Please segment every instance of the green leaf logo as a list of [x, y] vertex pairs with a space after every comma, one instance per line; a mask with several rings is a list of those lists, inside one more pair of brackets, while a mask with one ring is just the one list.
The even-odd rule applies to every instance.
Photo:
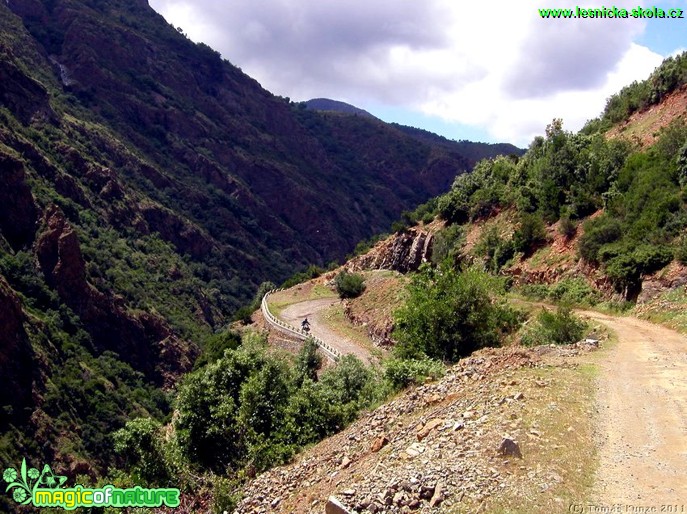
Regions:
[[28, 504], [32, 501], [34, 491], [39, 487], [56, 489], [61, 488], [66, 481], [68, 477], [55, 475], [49, 465], [44, 465], [42, 472], [37, 468], [33, 468], [27, 469], [26, 459], [23, 459], [19, 472], [16, 468], [7, 468], [3, 473], [3, 479], [8, 485], [5, 492], [12, 492], [12, 498], [18, 503], [22, 505]]

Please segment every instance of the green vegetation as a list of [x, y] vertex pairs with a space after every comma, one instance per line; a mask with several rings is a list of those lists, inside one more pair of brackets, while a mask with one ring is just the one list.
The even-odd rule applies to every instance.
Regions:
[[[165, 437], [159, 423], [149, 418], [134, 419], [112, 436], [120, 463], [132, 477], [154, 484], [164, 483], [170, 476], [185, 478], [211, 470], [219, 476], [231, 479], [287, 462], [297, 450], [338, 431], [354, 420], [358, 413], [382, 400], [391, 389], [377, 372], [350, 355], [343, 357], [336, 366], [317, 375], [320, 359], [316, 354], [314, 342], [307, 342], [293, 363], [283, 355], [267, 352], [265, 340], [249, 333], [238, 348], [226, 350], [223, 357], [187, 375], [180, 386], [174, 404], [177, 411], [172, 423], [174, 429], [172, 439]], [[215, 490], [216, 502], [231, 496], [231, 483]]]
[[414, 359], [400, 359], [396, 358], [388, 361], [385, 365], [385, 378], [394, 390], [400, 390], [412, 385], [420, 385], [424, 383], [428, 380], [437, 380], [443, 376], [445, 372], [445, 368], [442, 362], [426, 358]]
[[583, 278], [571, 278], [562, 280], [552, 285], [538, 284], [530, 284], [519, 287], [518, 291], [527, 298], [540, 301], [546, 300], [567, 305], [585, 307], [592, 307], [598, 304], [601, 300], [601, 293], [588, 284]]
[[687, 226], [687, 192], [681, 173], [686, 161], [687, 127], [682, 119], [677, 119], [662, 132], [655, 146], [645, 151], [632, 153], [629, 143], [616, 140], [606, 140], [601, 133], [570, 133], [563, 130], [560, 120], [555, 120], [547, 129], [545, 138], [535, 138], [527, 153], [520, 159], [503, 157], [479, 163], [472, 174], [459, 176], [450, 192], [438, 200], [439, 215], [453, 225], [485, 217], [504, 209], [514, 210], [518, 220], [514, 234], [490, 224], [483, 232], [473, 251], [475, 255], [482, 258], [487, 270], [497, 273], [520, 253], [528, 257], [547, 239], [545, 224], [560, 221], [559, 230], [568, 239], [577, 233], [577, 221], [599, 210], [604, 212], [584, 222], [578, 248], [580, 256], [589, 263], [600, 266], [617, 290], [629, 300], [636, 298], [644, 276], [660, 269], [681, 253], [682, 233]]
[[340, 298], [344, 299], [355, 298], [361, 295], [365, 288], [364, 282], [364, 278], [362, 275], [354, 273], [349, 273], [345, 271], [341, 271], [335, 278], [335, 287]]
[[523, 330], [521, 334], [521, 341], [524, 346], [533, 346], [551, 344], [557, 344], [561, 345], [575, 343], [581, 339], [587, 326], [584, 322], [575, 316], [570, 308], [565, 306], [559, 306], [555, 313], [544, 308], [532, 323], [528, 324]]
[[394, 351], [400, 359], [420, 359], [426, 357], [452, 362], [483, 347], [498, 345], [505, 334], [513, 330], [518, 322], [518, 315], [502, 301], [504, 287], [501, 280], [474, 268], [459, 271], [445, 263], [436, 268], [425, 266], [413, 276], [408, 288], [409, 296], [405, 304], [395, 313], [396, 325], [394, 336], [399, 342]]
[[458, 225], [452, 225], [437, 233], [434, 239], [433, 243], [431, 260], [434, 264], [438, 264], [448, 258], [452, 263], [457, 264], [460, 259], [460, 253], [464, 240], [464, 229]]
[[674, 57], [667, 58], [646, 80], [639, 82], [634, 82], [609, 98], [601, 117], [588, 122], [582, 132], [589, 133], [607, 129], [617, 123], [628, 119], [633, 113], [646, 109], [652, 105], [660, 103], [667, 95], [676, 90], [687, 82], [687, 51]]
[[246, 325], [251, 323], [251, 316], [256, 310], [260, 309], [261, 303], [265, 295], [276, 288], [276, 285], [269, 281], [261, 283], [252, 301], [248, 304], [243, 306], [237, 310], [233, 317], [233, 321], [239, 321]]
[[513, 239], [502, 235], [500, 228], [493, 225], [483, 231], [474, 249], [474, 254], [483, 258], [485, 269], [493, 273], [497, 273], [515, 256], [515, 245]]

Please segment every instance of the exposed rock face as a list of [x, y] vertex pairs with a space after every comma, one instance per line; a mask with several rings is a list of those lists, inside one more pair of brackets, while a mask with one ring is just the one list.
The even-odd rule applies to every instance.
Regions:
[[3, 277], [0, 276], [0, 331], [0, 375], [2, 379], [2, 387], [0, 387], [0, 410], [8, 406], [0, 417], [0, 428], [5, 428], [6, 423], [20, 421], [23, 415], [23, 408], [31, 403], [32, 384], [33, 354], [28, 338], [23, 326], [24, 318], [19, 300]]
[[423, 262], [428, 262], [431, 256], [433, 241], [433, 234], [419, 229], [412, 228], [389, 239], [373, 251], [352, 260], [351, 267], [356, 270], [388, 269], [404, 273], [417, 270]]
[[25, 173], [23, 163], [13, 156], [0, 152], [0, 169], [3, 184], [0, 188], [0, 231], [15, 250], [24, 247], [32, 242], [35, 234], [37, 215], [37, 211], [31, 191], [25, 181]]
[[687, 266], [683, 265], [675, 261], [664, 269], [645, 278], [642, 283], [642, 290], [637, 299], [638, 304], [646, 303], [657, 298], [666, 291], [678, 288], [687, 284]]
[[13, 63], [4, 59], [0, 59], [0, 82], [3, 86], [0, 90], [0, 106], [5, 107], [25, 125], [36, 119], [50, 120], [56, 117], [50, 106], [48, 94], [45, 88], [36, 81], [27, 76]]
[[193, 344], [185, 341], [173, 334], [163, 319], [148, 312], [137, 316], [127, 311], [121, 300], [98, 291], [86, 280], [85, 265], [76, 233], [58, 207], [52, 205], [43, 217], [45, 227], [36, 244], [36, 252], [40, 266], [49, 285], [55, 288], [62, 300], [79, 315], [87, 330], [91, 334], [96, 351], [110, 350], [119, 354], [121, 358], [159, 382], [169, 385], [182, 373], [190, 370], [199, 349]]

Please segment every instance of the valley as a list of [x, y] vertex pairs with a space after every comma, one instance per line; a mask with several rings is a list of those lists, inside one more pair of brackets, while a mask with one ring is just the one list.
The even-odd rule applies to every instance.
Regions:
[[[275, 94], [215, 49], [171, 24], [145, 0], [12, 0], [0, 3], [0, 387], [0, 457], [7, 494], [0, 494], [0, 512], [32, 513], [32, 480], [98, 486], [178, 488], [181, 502], [174, 514], [471, 512], [516, 513], [594, 512], [622, 504], [626, 511], [680, 505], [687, 499], [687, 386], [687, 52], [674, 51], [642, 78], [635, 71], [660, 57], [627, 36], [627, 57], [609, 50], [595, 78], [567, 58], [545, 67], [546, 60], [575, 45], [522, 39], [512, 49], [528, 57], [510, 70], [472, 55], [450, 70], [440, 47], [451, 40], [420, 25], [443, 11], [430, 2], [406, 7], [362, 4], [352, 26], [368, 27], [370, 38], [354, 34], [336, 10], [307, 37], [326, 31], [325, 47], [351, 44], [343, 56], [307, 41], [277, 49], [281, 60], [305, 59], [309, 74], [283, 76], [309, 86], [327, 78], [334, 86], [296, 100]], [[595, 118], [571, 126], [557, 117], [524, 143], [541, 112], [588, 105], [566, 95], [600, 90], [622, 83]], [[250, 24], [240, 8], [241, 30], [220, 30], [224, 43], [254, 36], [255, 58], [268, 58], [270, 19]], [[320, 12], [297, 3], [262, 9], [258, 16], [280, 13], [284, 42]], [[450, 137], [387, 120], [412, 105], [416, 117]], [[490, 144], [461, 139], [464, 130], [489, 136]], [[425, 59], [439, 64], [440, 77], [421, 73]], [[349, 102], [375, 89], [364, 110]], [[296, 331], [307, 316], [314, 339]], [[420, 58], [403, 45], [413, 33]], [[392, 73], [376, 63], [395, 62]], [[322, 62], [308, 58], [324, 50]]]

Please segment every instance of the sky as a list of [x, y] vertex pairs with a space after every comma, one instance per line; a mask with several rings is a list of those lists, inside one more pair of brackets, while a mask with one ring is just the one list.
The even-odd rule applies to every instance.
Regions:
[[[300, 101], [322, 97], [348, 102], [383, 119], [430, 130], [452, 139], [511, 143], [525, 147], [555, 118], [562, 118], [566, 129], [575, 131], [601, 113], [608, 97], [633, 81], [645, 79], [664, 58], [687, 48], [687, 19], [541, 19], [538, 8], [613, 7], [638, 8], [637, 1], [618, 0], [614, 4], [565, 2], [560, 0], [494, 0], [480, 3], [451, 0], [214, 0], [149, 0], [151, 6], [194, 41], [208, 44], [274, 94]], [[687, 9], [687, 0], [657, 0], [646, 7]]]

